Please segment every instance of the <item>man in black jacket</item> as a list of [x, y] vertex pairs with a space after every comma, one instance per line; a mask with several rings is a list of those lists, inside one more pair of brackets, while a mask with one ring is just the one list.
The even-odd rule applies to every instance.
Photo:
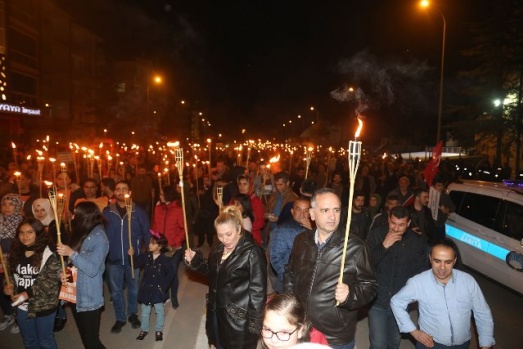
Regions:
[[393, 314], [390, 307], [390, 300], [406, 283], [409, 278], [423, 271], [428, 269], [428, 247], [425, 237], [415, 232], [409, 228], [410, 222], [410, 215], [409, 208], [402, 206], [397, 206], [390, 211], [388, 227], [382, 227], [371, 230], [367, 239], [367, 244], [378, 283], [378, 295], [371, 307], [368, 314], [369, 318], [370, 349], [398, 349], [401, 341], [401, 336]]
[[371, 301], [377, 293], [377, 284], [369, 260], [364, 241], [353, 235], [349, 238], [343, 272], [342, 282], [339, 282], [340, 271], [344, 245], [344, 230], [340, 228], [341, 201], [332, 189], [322, 188], [315, 192], [311, 199], [310, 217], [316, 222], [317, 230], [302, 232], [295, 238], [289, 261], [285, 269], [284, 280], [284, 288], [286, 292], [295, 292], [304, 303], [314, 328], [324, 333], [331, 347], [338, 349], [353, 349], [355, 342], [355, 334], [357, 319], [357, 309]]

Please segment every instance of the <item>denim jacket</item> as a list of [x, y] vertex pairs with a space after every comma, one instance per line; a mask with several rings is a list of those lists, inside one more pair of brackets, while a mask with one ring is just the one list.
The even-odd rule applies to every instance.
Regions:
[[78, 312], [90, 311], [98, 309], [104, 305], [103, 290], [103, 275], [105, 268], [105, 259], [108, 253], [109, 247], [109, 243], [103, 226], [98, 224], [89, 234], [82, 243], [80, 250], [73, 253], [69, 259], [72, 264], [78, 268], [76, 287], [77, 289], [77, 301], [76, 306]]

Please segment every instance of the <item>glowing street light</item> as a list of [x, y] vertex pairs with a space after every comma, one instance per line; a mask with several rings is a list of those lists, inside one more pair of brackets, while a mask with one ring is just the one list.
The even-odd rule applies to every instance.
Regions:
[[[438, 109], [437, 130], [436, 143], [438, 143], [441, 139], [442, 110], [443, 102], [443, 92], [444, 70], [445, 51], [446, 29], [446, 21], [445, 17], [441, 11], [437, 8], [435, 8], [440, 15], [442, 19], [443, 24], [442, 39], [441, 66], [440, 71], [440, 79], [439, 94]], [[422, 0], [419, 5], [424, 8], [428, 8], [430, 6], [430, 2], [427, 0]]]
[[149, 143], [150, 128], [151, 128], [149, 116], [150, 116], [150, 88], [151, 82], [157, 85], [161, 84], [163, 81], [161, 76], [157, 75], [156, 75], [150, 80], [152, 81], [148, 81], [146, 91], [146, 118], [148, 126], [147, 129], [147, 143]]

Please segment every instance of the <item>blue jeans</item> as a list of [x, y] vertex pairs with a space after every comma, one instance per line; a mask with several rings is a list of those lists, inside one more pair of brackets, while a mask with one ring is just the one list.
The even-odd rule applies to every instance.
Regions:
[[[155, 309], [156, 314], [156, 318], [155, 331], [163, 331], [165, 315], [164, 307], [164, 303], [157, 303], [153, 305]], [[141, 306], [141, 330], [144, 331], [149, 332], [149, 322], [151, 311], [152, 306], [143, 304]]]
[[134, 279], [132, 279], [131, 267], [127, 265], [117, 265], [107, 264], [108, 269], [111, 292], [116, 319], [117, 321], [126, 322], [126, 316], [123, 290], [125, 284], [127, 287], [127, 316], [133, 314], [137, 314], [138, 302], [137, 300], [138, 296], [138, 291], [139, 269], [134, 269]]
[[395, 349], [399, 348], [401, 340], [401, 335], [393, 314], [390, 308], [388, 309], [383, 308], [373, 305], [368, 312], [369, 333], [370, 339], [370, 349]]
[[174, 277], [169, 287], [170, 298], [173, 306], [178, 305], [179, 305], [177, 295], [179, 283], [178, 273], [179, 271], [179, 266], [183, 252], [183, 248], [179, 248], [171, 258], [171, 267], [173, 268], [174, 272]]
[[434, 342], [434, 346], [431, 348], [427, 347], [422, 344], [418, 342], [416, 344], [416, 349], [468, 349], [470, 345], [470, 341], [468, 341], [460, 345], [448, 346], [446, 346], [442, 344]]
[[355, 346], [355, 340], [352, 341], [352, 342], [345, 344], [335, 345], [329, 344], [332, 349], [353, 349]]
[[27, 312], [16, 308], [16, 314], [17, 322], [21, 333], [24, 345], [26, 349], [56, 349], [57, 347], [53, 331], [56, 313], [56, 311], [46, 316], [38, 317], [31, 319], [27, 319]]

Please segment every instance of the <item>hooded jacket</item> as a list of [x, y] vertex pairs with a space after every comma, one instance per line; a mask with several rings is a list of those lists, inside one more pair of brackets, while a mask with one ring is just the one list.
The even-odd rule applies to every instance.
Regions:
[[[58, 257], [47, 247], [46, 247], [43, 253], [39, 271], [32, 286], [27, 291], [29, 297], [27, 309], [27, 318], [35, 318], [41, 313], [47, 315], [55, 310], [58, 305], [59, 300], [58, 298], [61, 284], [60, 279], [60, 271], [61, 265]], [[18, 280], [24, 276], [20, 275], [16, 272], [16, 268], [15, 266], [12, 276], [13, 285], [18, 285]], [[23, 304], [18, 307], [25, 307], [25, 305]]]
[[169, 245], [174, 249], [181, 247], [185, 239], [185, 234], [183, 212], [183, 208], [175, 201], [173, 201], [168, 204], [160, 203], [155, 206], [153, 224], [153, 230], [161, 233], [166, 236]]

